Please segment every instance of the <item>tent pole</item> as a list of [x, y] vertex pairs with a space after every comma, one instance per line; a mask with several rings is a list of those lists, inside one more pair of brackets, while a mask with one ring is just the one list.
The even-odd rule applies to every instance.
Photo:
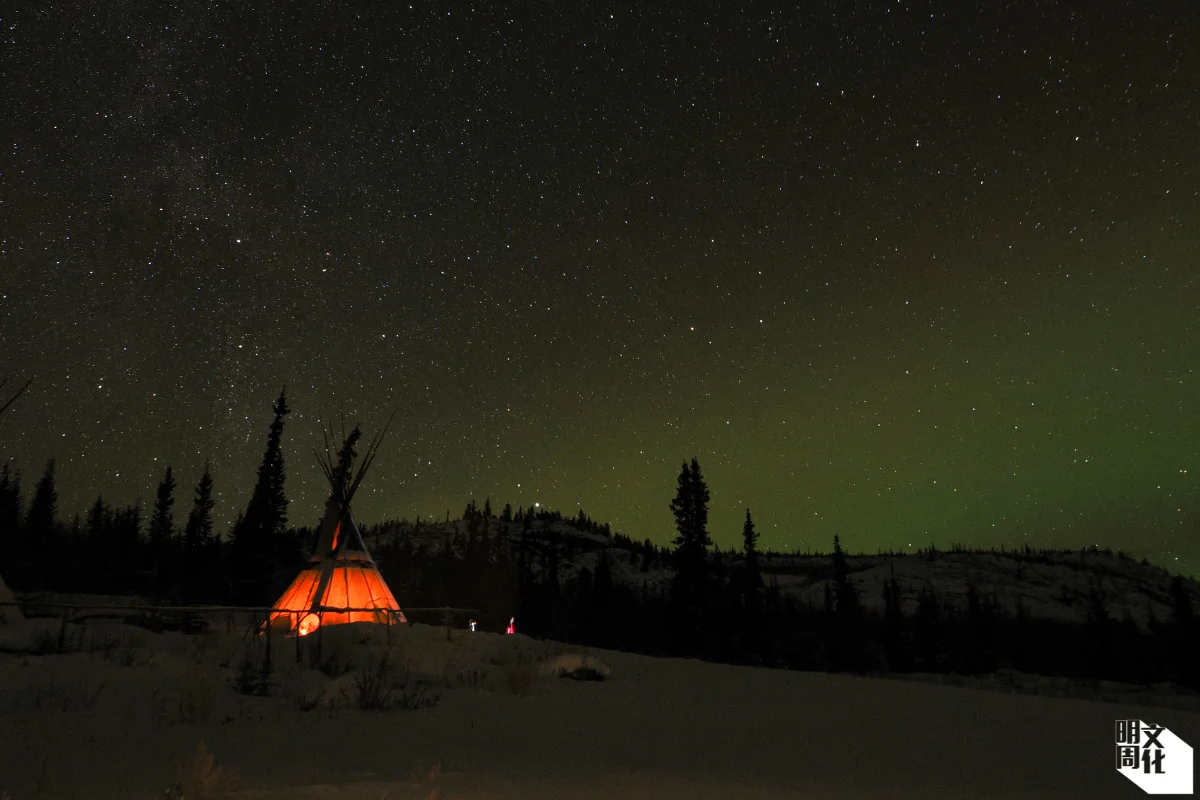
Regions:
[[272, 645], [271, 636], [270, 614], [267, 615], [266, 636], [266, 648], [265, 675], [268, 681], [270, 680], [271, 670]]

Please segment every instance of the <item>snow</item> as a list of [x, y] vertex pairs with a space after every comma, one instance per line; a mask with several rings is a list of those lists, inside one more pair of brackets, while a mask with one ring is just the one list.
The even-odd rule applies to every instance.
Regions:
[[[1148, 628], [1151, 614], [1159, 623], [1169, 621], [1172, 613], [1169, 595], [1171, 576], [1164, 568], [1098, 552], [1059, 552], [1030, 555], [987, 551], [938, 553], [933, 561], [921, 556], [857, 556], [848, 558], [848, 569], [866, 608], [883, 613], [883, 585], [893, 574], [901, 587], [901, 604], [905, 614], [914, 615], [919, 591], [924, 588], [932, 589], [942, 601], [962, 611], [967, 605], [968, 585], [973, 585], [983, 600], [993, 600], [1011, 615], [1020, 603], [1031, 618], [1081, 623], [1087, 620], [1089, 593], [1098, 591], [1112, 620], [1131, 619], [1143, 630]], [[819, 608], [823, 606], [824, 590], [830, 578], [808, 579], [802, 574], [781, 577], [780, 588]], [[1200, 607], [1200, 586], [1193, 580], [1184, 581], [1195, 607]], [[822, 561], [828, 561], [827, 575], [832, 576], [832, 559], [806, 559], [810, 571]], [[766, 575], [783, 565], [773, 564], [763, 569]]]
[[33, 634], [19, 607], [15, 604], [16, 598], [0, 576], [0, 652], [6, 652], [28, 650], [34, 646]]
[[[1032, 695], [927, 682], [767, 670], [575, 648], [511, 636], [416, 625], [385, 632], [359, 625], [327, 629], [321, 651], [333, 676], [295, 664], [295, 640], [273, 638], [272, 696], [241, 696], [232, 689], [247, 644], [265, 644], [220, 627], [203, 638], [147, 631], [99, 619], [66, 632], [81, 652], [0, 657], [0, 798], [157, 798], [187, 775], [202, 741], [221, 773], [219, 797], [267, 798], [580, 798], [623, 797], [672, 798], [1132, 798], [1139, 791], [1113, 769], [1112, 730], [1116, 718], [1138, 717], [1163, 723], [1189, 743], [1200, 742], [1200, 715], [1193, 711]], [[358, 710], [355, 677], [372, 671], [384, 656], [405, 687], [437, 685], [440, 703], [415, 710]], [[586, 660], [602, 667], [608, 678], [597, 682], [550, 677], [561, 666]]]

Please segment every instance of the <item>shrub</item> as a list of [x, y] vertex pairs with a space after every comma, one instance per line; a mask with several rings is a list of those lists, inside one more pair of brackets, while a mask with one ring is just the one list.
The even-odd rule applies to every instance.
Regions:
[[413, 679], [406, 675], [404, 680], [398, 684], [395, 698], [394, 707], [401, 710], [415, 710], [434, 706], [440, 701], [440, 691], [434, 683], [419, 679]]
[[293, 695], [292, 700], [293, 708], [298, 711], [303, 712], [308, 712], [317, 708], [320, 704], [321, 698], [321, 694], [317, 692], [300, 692]]
[[351, 665], [349, 660], [340, 649], [334, 649], [319, 662], [315, 667], [329, 678], [337, 678], [349, 672]]
[[139, 643], [129, 636], [116, 636], [110, 633], [106, 635], [101, 640], [93, 641], [90, 645], [91, 652], [98, 652], [104, 659], [124, 667], [131, 667], [137, 665], [139, 658]]
[[579, 667], [572, 671], [560, 673], [560, 677], [567, 678], [571, 678], [576, 680], [601, 681], [608, 677], [605, 673], [591, 666], [586, 665]]
[[209, 718], [215, 705], [216, 693], [211, 677], [206, 670], [195, 670], [192, 675], [190, 681], [182, 687], [176, 709], [178, 721], [184, 723], [206, 722]]
[[240, 694], [252, 696], [266, 696], [270, 694], [271, 688], [271, 676], [267, 660], [258, 658], [256, 647], [247, 647], [243, 652], [243, 656], [234, 679], [233, 688]]
[[525, 696], [529, 693], [536, 670], [532, 658], [522, 653], [517, 653], [511, 658], [506, 660], [503, 666], [508, 687], [513, 694], [520, 697]]
[[584, 653], [564, 653], [553, 658], [543, 664], [540, 671], [542, 675], [555, 676], [577, 680], [600, 681], [604, 680], [610, 675], [610, 669], [605, 663]]
[[179, 779], [173, 787], [167, 791], [166, 797], [172, 800], [211, 800], [217, 796], [232, 783], [230, 776], [216, 765], [215, 759], [201, 739], [192, 758], [185, 764], [179, 765]]
[[383, 710], [390, 707], [395, 691], [394, 676], [389, 672], [387, 658], [383, 658], [375, 668], [359, 671], [352, 678], [353, 697], [350, 698], [355, 706], [362, 710]]
[[345, 699], [352, 705], [362, 710], [386, 710], [390, 709], [411, 710], [434, 706], [440, 699], [440, 690], [431, 682], [413, 678], [407, 671], [396, 671], [390, 665], [388, 657], [384, 656], [375, 667], [359, 671], [352, 676], [350, 693]]
[[35, 684], [33, 688], [32, 699], [34, 710], [50, 710], [68, 712], [93, 708], [106, 686], [106, 681], [93, 682], [82, 679], [67, 687], [61, 687], [53, 681]]
[[283, 690], [290, 699], [294, 710], [305, 712], [311, 711], [320, 706], [326, 687], [326, 682], [323, 675], [316, 670], [297, 668], [289, 672], [283, 683]]

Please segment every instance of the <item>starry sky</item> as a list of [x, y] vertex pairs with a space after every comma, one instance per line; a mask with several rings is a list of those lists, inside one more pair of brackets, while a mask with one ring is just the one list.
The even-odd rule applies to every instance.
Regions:
[[148, 502], [165, 465], [173, 464], [183, 489], [179, 517], [206, 461], [211, 461], [224, 522], [247, 502], [278, 390], [286, 382], [292, 409], [285, 436], [292, 524], [316, 524], [326, 489], [312, 454], [322, 422], [344, 416], [373, 432], [396, 410], [394, 426], [355, 506], [360, 520], [458, 514], [471, 497], [584, 511], [635, 538], [666, 543], [674, 531], [668, 506], [683, 459], [698, 456], [712, 492], [711, 535], [724, 548], [739, 542], [743, 510], [752, 508], [766, 548], [827, 550], [835, 533], [854, 551], [966, 545], [1112, 546], [1191, 574], [1200, 563], [1200, 15], [1195, 2], [672, 4], [270, 2], [220, 5], [114, 1], [50, 13], [11, 6], [0, 21], [0, 373], [36, 382], [0, 421], [0, 457], [23, 470], [28, 491], [49, 456], [58, 458], [60, 512], [66, 519], [101, 493], [112, 503]]

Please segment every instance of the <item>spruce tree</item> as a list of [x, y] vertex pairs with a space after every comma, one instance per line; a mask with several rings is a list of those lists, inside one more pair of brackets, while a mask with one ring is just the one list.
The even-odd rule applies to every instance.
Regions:
[[185, 554], [193, 554], [201, 548], [209, 546], [213, 541], [213, 521], [212, 514], [215, 504], [213, 498], [213, 481], [209, 465], [206, 463], [204, 472], [195, 490], [193, 505], [185, 528], [183, 545]]
[[[95, 571], [101, 573], [92, 580], [94, 584], [104, 583], [106, 578], [111, 575], [114, 567], [114, 545], [111, 532], [110, 510], [103, 500], [102, 496], [98, 496], [88, 512], [85, 525], [86, 548]], [[98, 590], [99, 586], [91, 586], [92, 591]]]
[[73, 517], [67, 533], [66, 544], [64, 556], [65, 568], [62, 573], [62, 579], [59, 583], [61, 588], [68, 591], [82, 591], [81, 581], [87, 579], [90, 565], [86, 556], [86, 541], [83, 534], [82, 518], [77, 510]]
[[155, 504], [149, 527], [149, 563], [154, 579], [153, 583], [155, 596], [161, 597], [162, 590], [171, 582], [171, 550], [174, 543], [175, 531], [173, 512], [175, 483], [172, 467], [168, 465], [164, 475], [157, 488]]
[[185, 599], [189, 602], [204, 600], [213, 601], [216, 586], [217, 556], [219, 545], [213, 534], [213, 481], [208, 463], [195, 490], [193, 506], [189, 514], [183, 537], [181, 565]]
[[758, 561], [758, 553], [756, 546], [759, 536], [755, 529], [750, 510], [747, 508], [743, 530], [743, 545], [745, 560], [745, 585], [748, 601], [750, 597], [756, 596], [757, 591], [762, 588], [762, 581]]
[[0, 472], [0, 551], [8, 553], [10, 558], [18, 556], [21, 542], [19, 542], [22, 519], [21, 477], [19, 471], [12, 471], [7, 461]]
[[[942, 653], [941, 604], [931, 588], [923, 587], [918, 594], [916, 614], [913, 623], [913, 629], [915, 652], [920, 669], [927, 671], [942, 671], [943, 665]], [[1018, 604], [1017, 621], [1025, 622], [1025, 611], [1023, 605]]]
[[51, 459], [47, 464], [42, 477], [36, 486], [26, 521], [26, 530], [32, 534], [49, 534], [54, 524], [57, 510], [57, 493], [55, 485], [55, 460]]
[[860, 612], [858, 595], [853, 583], [849, 580], [845, 553], [841, 547], [839, 537], [835, 534], [833, 559], [834, 577], [831, 593], [827, 583], [825, 600], [829, 626], [831, 667], [837, 671], [854, 671], [862, 668], [862, 644], [860, 639], [859, 622]]
[[285, 391], [281, 393], [273, 408], [274, 418], [270, 427], [267, 446], [258, 473], [255, 490], [247, 507], [246, 520], [267, 542], [273, 542], [287, 532], [287, 502], [285, 494], [285, 472], [282, 439], [285, 416], [291, 412], [287, 405]]
[[1085, 669], [1092, 673], [1092, 677], [1100, 677], [1105, 670], [1111, 666], [1113, 660], [1112, 645], [1114, 623], [1109, 613], [1102, 589], [1098, 582], [1094, 580], [1090, 583], [1088, 592], [1085, 630], [1086, 648], [1086, 660]]
[[1173, 658], [1176, 681], [1190, 687], [1200, 686], [1200, 658], [1196, 641], [1196, 620], [1191, 598], [1183, 578], [1175, 575], [1170, 585], [1169, 596], [1171, 603], [1173, 625], [1168, 629], [1171, 634], [1171, 651]]
[[885, 637], [885, 651], [888, 669], [893, 672], [906, 672], [911, 670], [912, 660], [907, 636], [906, 625], [901, 602], [901, 587], [896, 578], [893, 566], [890, 576], [883, 586]]
[[234, 531], [231, 544], [231, 571], [235, 581], [235, 597], [237, 602], [250, 605], [270, 603], [277, 570], [286, 562], [294, 561], [297, 556], [288, 546], [287, 539], [284, 459], [282, 451], [282, 437], [285, 417], [289, 412], [284, 391], [273, 406], [274, 418], [269, 430], [267, 446], [257, 474], [256, 485], [245, 512]]
[[1183, 578], [1177, 575], [1173, 577], [1169, 591], [1172, 609], [1172, 620], [1177, 627], [1182, 630], [1190, 629], [1194, 622], [1194, 612], [1190, 596], [1186, 588]]
[[113, 550], [115, 572], [113, 576], [117, 583], [115, 589], [119, 592], [141, 592], [147, 589], [135, 566], [143, 561], [144, 542], [142, 536], [142, 513], [141, 500], [139, 497], [132, 506], [114, 508], [111, 514], [109, 529]]
[[677, 480], [677, 494], [669, 506], [675, 518], [677, 534], [673, 542], [681, 553], [684, 561], [693, 560], [706, 555], [712, 543], [707, 531], [708, 503], [710, 499], [709, 491], [701, 473], [697, 459], [693, 458], [690, 465], [685, 463]]
[[676, 573], [674, 579], [673, 598], [678, 609], [685, 616], [680, 631], [685, 647], [692, 648], [697, 644], [696, 635], [704, 619], [703, 610], [708, 595], [708, 549], [712, 543], [707, 531], [709, 491], [701, 473], [697, 459], [693, 458], [690, 464], [684, 463], [677, 481], [677, 494], [669, 506], [675, 517], [677, 535], [673, 541], [676, 546], [675, 557]]
[[835, 599], [836, 610], [840, 613], [847, 613], [856, 612], [858, 608], [858, 597], [856, 589], [848, 576], [848, 570], [845, 553], [840, 544], [839, 536], [835, 535], [833, 556]]
[[45, 570], [56, 545], [56, 533], [57, 493], [55, 485], [55, 459], [50, 459], [36, 487], [25, 522], [24, 544], [25, 572], [23, 579], [27, 588], [41, 588], [45, 582]]

